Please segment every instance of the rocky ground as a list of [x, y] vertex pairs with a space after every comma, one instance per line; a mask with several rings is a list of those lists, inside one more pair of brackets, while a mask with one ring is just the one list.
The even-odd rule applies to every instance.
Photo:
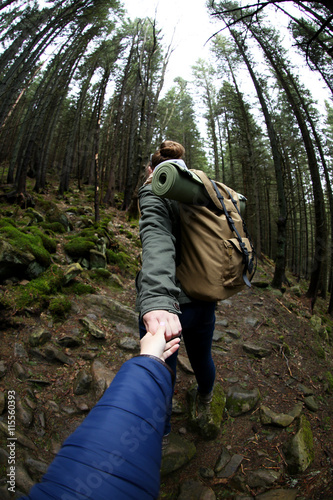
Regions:
[[[192, 424], [188, 411], [188, 393], [195, 380], [181, 345], [175, 394], [171, 444], [166, 454], [170, 459], [162, 471], [160, 499], [237, 499], [244, 498], [293, 499], [333, 499], [332, 465], [333, 444], [332, 425], [333, 395], [332, 378], [332, 320], [324, 314], [328, 304], [320, 298], [311, 317], [308, 301], [302, 296], [307, 284], [298, 283], [290, 276], [291, 286], [283, 294], [269, 288], [273, 267], [260, 261], [253, 287], [218, 305], [213, 352], [217, 375], [217, 384], [226, 394], [226, 407], [218, 434], [208, 441]], [[13, 318], [0, 333], [0, 392], [0, 499], [17, 498], [20, 492], [26, 492], [34, 481], [39, 479], [65, 439], [83, 419], [124, 361], [138, 352], [137, 320], [134, 311], [135, 294], [133, 277], [120, 272], [121, 288], [116, 288], [106, 281], [94, 285], [96, 294], [70, 297], [72, 309], [64, 321], [55, 322], [47, 310], [37, 317], [29, 314]], [[11, 397], [15, 390], [16, 406], [16, 496], [9, 494], [6, 474], [8, 470], [7, 428]], [[290, 463], [286, 446], [299, 432], [300, 422], [307, 426], [306, 448], [309, 453], [294, 468]], [[134, 255], [139, 251], [123, 229], [130, 226], [123, 214], [113, 212], [114, 233]], [[232, 405], [232, 395], [238, 400], [238, 405]], [[138, 233], [131, 223], [131, 232]], [[185, 462], [180, 466], [179, 457]]]

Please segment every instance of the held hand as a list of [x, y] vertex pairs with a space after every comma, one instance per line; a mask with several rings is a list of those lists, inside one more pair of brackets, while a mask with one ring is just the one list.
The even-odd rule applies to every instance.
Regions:
[[151, 355], [158, 357], [164, 361], [175, 352], [176, 352], [179, 347], [180, 339], [179, 337], [174, 338], [168, 342], [166, 342], [165, 337], [165, 325], [161, 325], [158, 329], [155, 334], [148, 332], [146, 334], [140, 341], [141, 348], [140, 349], [140, 354]]
[[167, 341], [171, 340], [172, 338], [180, 335], [182, 331], [181, 324], [178, 315], [169, 312], [165, 310], [154, 310], [145, 314], [142, 318], [147, 331], [154, 335], [159, 328], [161, 323], [165, 325], [165, 337]]

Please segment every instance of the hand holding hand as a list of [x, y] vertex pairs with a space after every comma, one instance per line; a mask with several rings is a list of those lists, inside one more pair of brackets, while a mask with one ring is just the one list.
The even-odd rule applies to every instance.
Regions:
[[151, 355], [158, 357], [164, 361], [175, 352], [179, 349], [180, 337], [173, 338], [168, 342], [166, 342], [165, 335], [165, 325], [161, 324], [154, 335], [148, 331], [144, 337], [142, 338], [140, 343], [141, 345], [140, 354]]
[[154, 310], [145, 314], [142, 318], [147, 331], [154, 335], [160, 327], [160, 323], [165, 325], [165, 337], [167, 341], [171, 340], [172, 338], [180, 335], [182, 331], [181, 323], [177, 314], [171, 313], [165, 310]]

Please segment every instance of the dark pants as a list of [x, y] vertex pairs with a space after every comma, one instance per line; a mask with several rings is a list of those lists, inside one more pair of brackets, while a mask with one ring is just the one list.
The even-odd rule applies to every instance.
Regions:
[[[213, 388], [215, 377], [215, 367], [211, 353], [212, 340], [215, 326], [215, 303], [197, 301], [180, 305], [181, 314], [179, 315], [182, 328], [182, 338], [184, 341], [189, 360], [193, 369], [198, 385], [198, 391], [203, 394], [208, 394]], [[176, 375], [177, 356], [178, 351], [165, 361], [172, 369]], [[141, 319], [139, 321], [140, 339], [146, 334], [146, 329]], [[166, 421], [165, 434], [170, 433], [170, 415], [168, 415]]]

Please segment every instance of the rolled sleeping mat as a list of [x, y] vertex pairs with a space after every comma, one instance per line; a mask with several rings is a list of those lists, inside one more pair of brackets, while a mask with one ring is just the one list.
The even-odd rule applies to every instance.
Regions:
[[[201, 179], [195, 173], [180, 165], [172, 162], [165, 161], [155, 169], [152, 179], [152, 189], [153, 193], [161, 197], [175, 200], [187, 204], [197, 205], [201, 206], [214, 207]], [[237, 193], [239, 200], [241, 215], [244, 215], [247, 200], [244, 195]]]
[[155, 169], [152, 179], [152, 191], [158, 196], [175, 200], [187, 204], [206, 206], [208, 205], [210, 200], [207, 192], [200, 178], [188, 169], [183, 168], [176, 164], [171, 162], [165, 162]]

